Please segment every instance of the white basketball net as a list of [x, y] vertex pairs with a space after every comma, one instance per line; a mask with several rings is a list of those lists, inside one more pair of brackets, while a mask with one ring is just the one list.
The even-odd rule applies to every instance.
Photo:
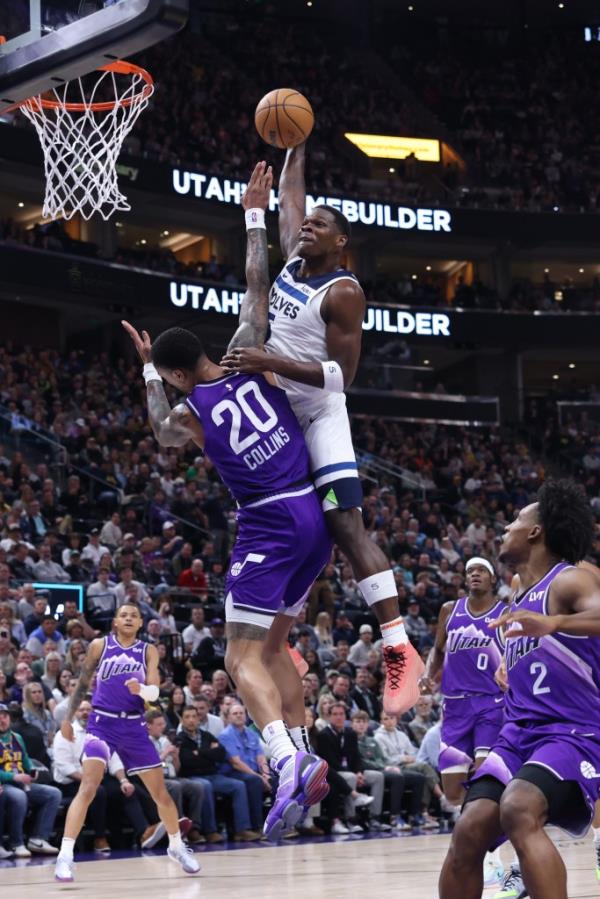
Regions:
[[[44, 95], [44, 99], [56, 103], [51, 108], [43, 105], [41, 96], [30, 98], [19, 108], [36, 128], [45, 159], [46, 190], [43, 211], [44, 218], [72, 218], [78, 211], [86, 221], [97, 211], [105, 221], [117, 211], [127, 211], [131, 209], [126, 197], [119, 191], [116, 165], [124, 140], [147, 105], [154, 89], [138, 72], [125, 75], [110, 71], [98, 71], [94, 87], [87, 90], [81, 78], [66, 83]], [[103, 109], [93, 109], [91, 104], [107, 104]], [[74, 103], [82, 106], [76, 110], [70, 108]], [[119, 85], [124, 80], [129, 83]]]

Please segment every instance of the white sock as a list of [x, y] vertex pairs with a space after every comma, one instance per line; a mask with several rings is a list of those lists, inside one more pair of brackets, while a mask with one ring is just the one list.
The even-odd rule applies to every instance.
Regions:
[[594, 827], [592, 826], [593, 837], [594, 843], [600, 843], [600, 827]]
[[384, 646], [394, 646], [398, 644], [404, 644], [408, 643], [408, 637], [406, 633], [402, 617], [399, 617], [389, 622], [384, 623], [380, 625]]
[[486, 861], [498, 865], [502, 864], [500, 856], [500, 851], [499, 847], [494, 850], [486, 853]]
[[184, 848], [184, 847], [180, 832], [179, 831], [176, 833], [168, 835], [169, 839], [169, 847], [171, 850], [178, 851]]
[[304, 726], [288, 727], [290, 737], [297, 749], [301, 751], [311, 752], [309, 737], [307, 728]]
[[71, 860], [73, 859], [74, 852], [75, 840], [71, 838], [63, 837], [61, 844], [60, 851], [59, 855], [63, 858]]
[[276, 764], [288, 757], [295, 755], [298, 751], [295, 744], [292, 740], [285, 724], [283, 720], [275, 720], [264, 727], [262, 735], [270, 750], [271, 755]]

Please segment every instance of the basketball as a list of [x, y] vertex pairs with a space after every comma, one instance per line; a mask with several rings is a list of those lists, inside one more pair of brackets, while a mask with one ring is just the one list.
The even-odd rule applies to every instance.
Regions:
[[310, 103], [302, 94], [295, 90], [287, 88], [273, 90], [265, 95], [257, 105], [255, 113], [255, 123], [258, 133], [265, 142], [279, 149], [287, 149], [295, 147], [307, 139], [314, 127], [314, 115]]

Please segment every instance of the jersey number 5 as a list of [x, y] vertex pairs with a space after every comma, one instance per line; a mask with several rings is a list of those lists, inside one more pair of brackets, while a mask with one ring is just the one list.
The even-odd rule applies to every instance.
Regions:
[[[262, 394], [258, 385], [252, 381], [248, 381], [237, 389], [234, 395], [235, 399], [225, 399], [216, 404], [212, 411], [212, 420], [218, 427], [226, 422], [225, 413], [230, 420], [230, 445], [233, 452], [238, 455], [245, 451], [259, 440], [259, 432], [266, 433], [272, 430], [278, 421], [276, 412]], [[243, 416], [248, 420], [255, 430], [240, 440]], [[247, 398], [250, 393], [264, 414], [264, 420], [250, 405]]]

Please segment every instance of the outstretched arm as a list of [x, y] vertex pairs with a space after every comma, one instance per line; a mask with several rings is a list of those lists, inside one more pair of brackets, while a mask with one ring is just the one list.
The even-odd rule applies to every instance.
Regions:
[[[239, 347], [262, 347], [268, 329], [269, 283], [268, 250], [266, 229], [259, 216], [247, 223], [246, 275], [247, 290], [241, 306], [239, 326], [228, 346], [227, 352]], [[255, 168], [242, 199], [242, 205], [245, 211], [260, 210], [267, 210], [273, 178], [271, 166], [267, 168], [265, 162], [259, 162]]]
[[[148, 415], [154, 435], [161, 446], [183, 446], [191, 440], [202, 449], [204, 444], [201, 425], [186, 405], [181, 403], [172, 409], [166, 395], [162, 381], [157, 375], [156, 379], [147, 381], [147, 393]], [[151, 362], [151, 341], [148, 332], [144, 330], [141, 335], [128, 321], [122, 321], [122, 325], [131, 338], [144, 365]]]
[[423, 692], [433, 692], [434, 689], [443, 667], [446, 649], [447, 635], [447, 623], [455, 604], [453, 600], [444, 604], [441, 609], [438, 621], [435, 643], [429, 654], [426, 664], [424, 672], [420, 679], [421, 688]]
[[286, 158], [279, 182], [279, 223], [280, 243], [282, 254], [286, 260], [293, 255], [298, 241], [299, 230], [306, 213], [305, 162], [305, 142], [296, 147], [287, 151]]

